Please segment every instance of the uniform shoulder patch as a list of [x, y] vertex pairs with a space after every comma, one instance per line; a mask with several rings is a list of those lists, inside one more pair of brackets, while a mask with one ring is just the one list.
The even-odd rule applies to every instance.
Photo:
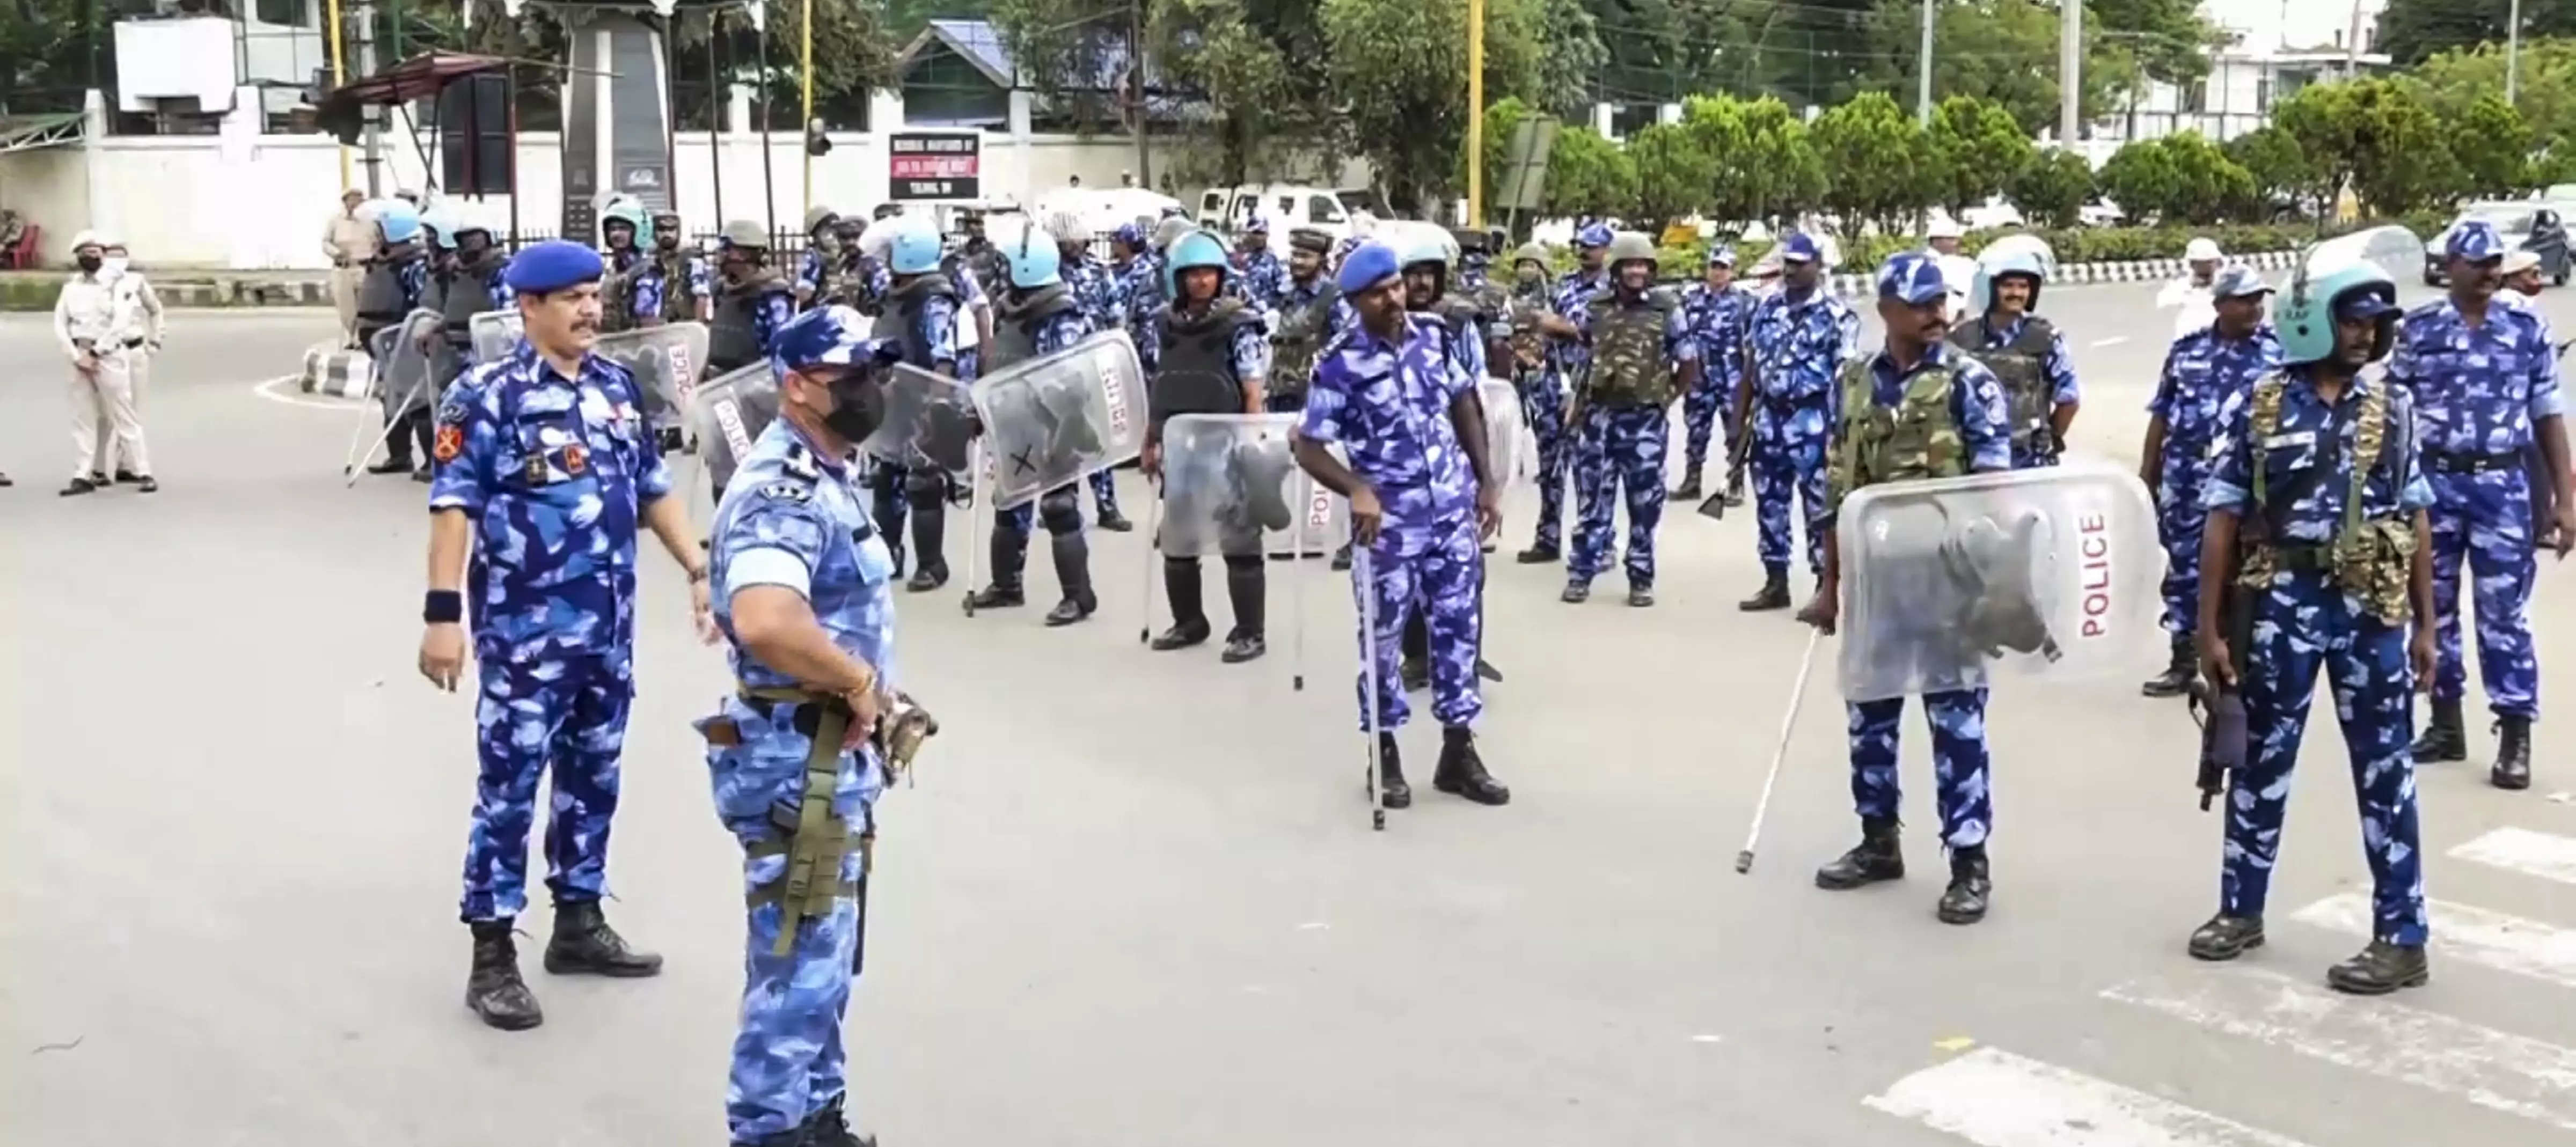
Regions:
[[820, 469], [812, 455], [801, 443], [790, 449], [782, 460], [782, 468], [789, 474], [795, 477], [811, 480], [819, 479], [821, 475]]
[[758, 493], [763, 497], [772, 500], [795, 503], [804, 503], [810, 501], [814, 492], [813, 487], [807, 484], [787, 481], [777, 481], [765, 485], [759, 488]]

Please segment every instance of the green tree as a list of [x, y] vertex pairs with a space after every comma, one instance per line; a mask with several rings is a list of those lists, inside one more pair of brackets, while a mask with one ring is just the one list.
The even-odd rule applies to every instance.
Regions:
[[[1322, 0], [1321, 17], [1329, 49], [1326, 67], [1349, 124], [1354, 150], [1370, 160], [1392, 206], [1411, 209], [1449, 189], [1465, 128], [1465, 0]], [[1535, 87], [1542, 53], [1538, 0], [1493, 0], [1485, 6], [1484, 89], [1488, 100], [1530, 94]]]
[[2119, 205], [2130, 219], [2143, 223], [2155, 218], [2174, 223], [2173, 206], [2179, 200], [2178, 187], [2181, 182], [2162, 139], [2129, 142], [2114, 153], [2095, 176], [2100, 192]]
[[2036, 149], [2006, 108], [1992, 102], [1967, 95], [1952, 95], [1936, 105], [1931, 129], [1933, 149], [1939, 160], [1941, 183], [1939, 201], [1956, 218], [1960, 212], [2003, 193], [2012, 175], [2028, 165]]
[[1596, 19], [1580, 0], [1538, 0], [1539, 35], [1542, 46], [1534, 98], [1539, 107], [1567, 121], [1588, 122], [1596, 96], [1595, 81], [1608, 65], [1609, 53], [1599, 33]]
[[1775, 225], [1818, 202], [1828, 184], [1827, 169], [1808, 125], [1780, 99], [1768, 96], [1737, 106], [1744, 127], [1747, 149], [1741, 170], [1747, 171], [1748, 201], [1757, 208], [1753, 217]]
[[[2376, 46], [2401, 66], [2411, 67], [2444, 52], [2472, 48], [2482, 43], [2501, 45], [2507, 40], [2511, 0], [2390, 0], [2378, 17]], [[2526, 49], [2533, 39], [2576, 35], [2576, 7], [2542, 0], [2520, 5]]]
[[2271, 218], [2274, 203], [2284, 203], [2303, 208], [2323, 218], [2323, 203], [2316, 198], [2321, 179], [2295, 139], [2277, 127], [2268, 125], [2229, 140], [2222, 148], [2228, 157], [2248, 173], [2249, 202], [2237, 210], [2238, 217], [2253, 221]]
[[1654, 232], [1661, 232], [1662, 225], [1708, 210], [1720, 175], [1716, 157], [1699, 134], [1683, 122], [1651, 125], [1635, 134], [1626, 148], [1636, 174], [1636, 207], [1631, 221], [1642, 229], [1652, 224]]
[[2222, 148], [2193, 131], [2184, 131], [2159, 140], [2173, 184], [2162, 214], [2165, 221], [2210, 225], [2230, 218], [2230, 212], [2253, 199], [2253, 179], [2248, 171], [2227, 156]]
[[0, 6], [0, 115], [74, 112], [82, 109], [83, 92], [95, 83], [105, 86], [113, 82], [113, 50], [109, 19], [92, 0], [18, 0]]
[[1868, 92], [1827, 111], [1816, 120], [1809, 136], [1816, 155], [1833, 177], [1824, 190], [1822, 205], [1839, 217], [1844, 232], [1854, 235], [1865, 220], [1890, 229], [1940, 197], [1925, 175], [1933, 173], [1931, 145], [1921, 127], [1884, 92]]
[[[2576, 40], [2526, 40], [2522, 48], [2513, 105], [2540, 146], [2576, 135]], [[2474, 46], [2436, 54], [2408, 72], [2419, 96], [2444, 120], [2457, 122], [2480, 98], [2503, 93], [2507, 68], [2501, 43]]]
[[2498, 94], [2488, 94], [2473, 102], [2463, 114], [2442, 119], [2442, 136], [2459, 171], [2459, 190], [2471, 195], [2501, 197], [2517, 194], [2531, 186], [2532, 132], [2519, 113]]
[[[2060, 112], [2059, 9], [2030, 0], [1966, 0], [1940, 4], [1935, 16], [1934, 90], [1937, 97], [1968, 96], [1994, 102], [2008, 111], [2027, 136], [2057, 127]], [[1916, 0], [1890, 0], [1869, 19], [1870, 52], [1858, 65], [1871, 82], [1864, 89], [1914, 91], [1919, 57], [1921, 8]], [[2087, 121], [2112, 112], [2120, 98], [2138, 86], [2143, 75], [2130, 39], [2111, 37], [2089, 17], [2085, 22], [2085, 57], [2080, 104]]]
[[2078, 224], [2081, 209], [2094, 193], [2095, 179], [2090, 164], [2080, 155], [2063, 149], [2037, 153], [2030, 164], [2017, 173], [2011, 185], [2010, 197], [2029, 219], [2045, 227], [2066, 228]]
[[[1511, 139], [1520, 122], [1532, 115], [1532, 109], [1517, 97], [1500, 100], [1487, 109], [1483, 124], [1483, 188], [1489, 205], [1506, 177]], [[1463, 186], [1467, 157], [1463, 147], [1458, 158], [1458, 178]]]
[[1552, 151], [1546, 187], [1547, 214], [1570, 217], [1614, 217], [1626, 213], [1636, 200], [1636, 173], [1634, 163], [1624, 150], [1587, 127], [1569, 127], [1559, 132]]
[[2348, 187], [2376, 214], [2392, 216], [2438, 203], [2456, 190], [2458, 173], [2443, 139], [2440, 121], [2407, 85], [2375, 77], [2346, 82], [2311, 84], [2273, 106], [2273, 122], [2292, 137], [2314, 165], [2323, 187], [2320, 201], [2329, 200], [2336, 189]]

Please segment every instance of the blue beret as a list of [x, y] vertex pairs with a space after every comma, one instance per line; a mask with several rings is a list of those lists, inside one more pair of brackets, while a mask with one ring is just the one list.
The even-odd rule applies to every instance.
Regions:
[[514, 293], [543, 295], [602, 279], [605, 266], [600, 255], [588, 246], [560, 239], [539, 242], [520, 251], [510, 261], [504, 274], [505, 285]]
[[1338, 272], [1336, 282], [1343, 295], [1356, 295], [1400, 274], [1398, 257], [1392, 248], [1381, 242], [1369, 241], [1354, 249], [1344, 260]]

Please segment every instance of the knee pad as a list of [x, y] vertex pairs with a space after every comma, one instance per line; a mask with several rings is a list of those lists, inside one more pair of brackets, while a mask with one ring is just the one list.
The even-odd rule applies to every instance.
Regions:
[[907, 473], [903, 479], [903, 488], [910, 501], [917, 505], [942, 499], [946, 491], [946, 477], [942, 472], [914, 470]]
[[1078, 499], [1071, 486], [1044, 494], [1037, 505], [1039, 519], [1050, 533], [1059, 535], [1076, 532], [1082, 527]]

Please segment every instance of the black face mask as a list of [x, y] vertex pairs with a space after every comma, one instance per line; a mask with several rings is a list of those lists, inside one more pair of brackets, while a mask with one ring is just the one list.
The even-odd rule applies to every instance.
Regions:
[[882, 381], [876, 377], [857, 375], [835, 380], [829, 388], [834, 400], [834, 409], [823, 417], [823, 425], [847, 441], [856, 445], [869, 439], [884, 422], [886, 397]]
[[92, 255], [82, 255], [77, 258], [77, 264], [84, 273], [93, 273], [99, 270], [102, 265], [102, 260], [100, 256]]

